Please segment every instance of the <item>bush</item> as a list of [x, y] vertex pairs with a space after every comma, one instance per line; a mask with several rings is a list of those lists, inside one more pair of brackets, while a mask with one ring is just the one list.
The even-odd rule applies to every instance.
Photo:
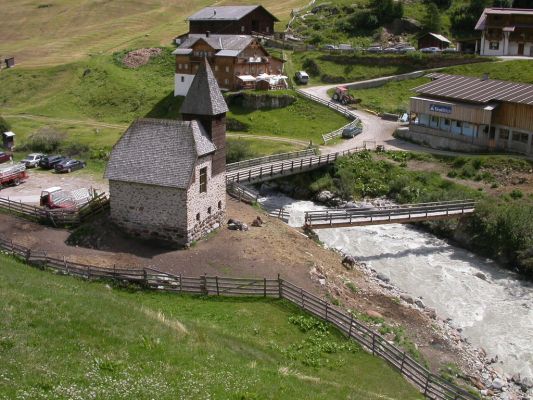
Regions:
[[1, 115], [0, 118], [0, 133], [3, 133], [11, 130], [11, 126], [10, 125]]
[[50, 127], [42, 127], [36, 132], [30, 135], [26, 141], [21, 148], [21, 150], [26, 150], [45, 153], [50, 153], [57, 152], [63, 143], [67, 135], [66, 133], [55, 129]]
[[62, 147], [61, 150], [62, 153], [70, 157], [74, 156], [78, 156], [89, 151], [89, 146], [88, 146], [84, 144], [77, 143], [73, 142], [75, 143], [70, 143]]
[[307, 58], [303, 61], [302, 66], [310, 76], [319, 76], [321, 72], [319, 66], [314, 59], [308, 58]]
[[518, 189], [515, 189], [511, 191], [509, 195], [510, 195], [511, 198], [515, 199], [519, 199], [523, 197], [523, 195], [522, 191]]
[[228, 141], [226, 147], [227, 152], [226, 153], [226, 163], [232, 163], [258, 157], [258, 154], [253, 150], [248, 142], [240, 141]]

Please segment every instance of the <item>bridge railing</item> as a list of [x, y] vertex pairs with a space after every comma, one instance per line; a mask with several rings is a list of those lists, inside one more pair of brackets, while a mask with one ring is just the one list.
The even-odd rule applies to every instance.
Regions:
[[227, 182], [251, 182], [265, 180], [281, 176], [285, 174], [289, 175], [301, 171], [314, 169], [334, 162], [337, 158], [365, 150], [364, 146], [330, 154], [297, 159], [263, 165], [258, 166], [244, 170], [231, 171], [227, 173], [226, 178]]
[[228, 164], [226, 166], [226, 171], [233, 171], [258, 165], [279, 161], [290, 159], [313, 156], [316, 155], [315, 149], [306, 149], [304, 150], [278, 154], [262, 157], [250, 159]]
[[461, 214], [472, 211], [475, 208], [476, 202], [472, 200], [450, 201], [432, 203], [410, 204], [370, 210], [363, 210], [355, 208], [305, 212], [305, 224], [312, 227], [315, 224], [323, 224], [346, 223], [359, 222], [370, 219], [371, 223], [374, 219], [388, 220], [392, 220], [407, 216], [408, 219], [413, 218], [443, 216]]

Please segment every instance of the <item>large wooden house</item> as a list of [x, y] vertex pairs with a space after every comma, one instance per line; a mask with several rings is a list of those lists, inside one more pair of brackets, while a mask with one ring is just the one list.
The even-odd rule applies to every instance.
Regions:
[[270, 55], [257, 39], [249, 35], [217, 35], [207, 32], [203, 34], [190, 34], [173, 53], [176, 58], [175, 83], [175, 96], [183, 96], [187, 94], [192, 81], [203, 59], [207, 58], [221, 90], [237, 90], [245, 88], [254, 88], [258, 82], [267, 81], [270, 88], [285, 87], [286, 83], [282, 75], [284, 61]]
[[280, 21], [262, 6], [258, 5], [251, 5], [249, 6], [225, 6], [207, 7], [199, 11], [188, 18], [190, 34], [199, 34], [209, 31], [214, 34], [240, 34], [249, 35], [256, 33], [271, 35], [274, 33], [274, 23]]
[[477, 23], [475, 29], [482, 32], [480, 48], [480, 54], [490, 56], [533, 56], [533, 9], [497, 8], [486, 8]]

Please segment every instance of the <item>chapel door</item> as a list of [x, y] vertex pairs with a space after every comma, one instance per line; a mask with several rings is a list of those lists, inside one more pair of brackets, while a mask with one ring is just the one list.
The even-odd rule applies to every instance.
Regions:
[[519, 43], [518, 46], [518, 55], [523, 56], [524, 54], [524, 43]]

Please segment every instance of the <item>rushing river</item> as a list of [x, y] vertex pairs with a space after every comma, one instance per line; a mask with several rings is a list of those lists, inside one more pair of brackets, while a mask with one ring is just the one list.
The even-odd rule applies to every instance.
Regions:
[[[462, 329], [462, 333], [473, 345], [484, 348], [490, 358], [497, 355], [503, 370], [508, 374], [519, 372], [523, 376], [533, 377], [533, 285], [518, 279], [516, 274], [497, 267], [493, 261], [482, 258], [408, 225], [393, 224], [361, 227], [316, 230], [321, 241], [331, 248], [336, 248], [354, 256], [376, 270], [389, 276], [393, 284], [415, 297], [421, 297], [426, 305], [436, 309], [440, 317], [451, 318], [453, 326]], [[303, 211], [326, 209], [309, 201], [297, 201], [282, 195], [273, 195], [259, 200], [267, 209], [284, 208], [291, 213], [289, 224], [300, 227], [303, 223]], [[486, 280], [479, 277], [484, 275]]]

